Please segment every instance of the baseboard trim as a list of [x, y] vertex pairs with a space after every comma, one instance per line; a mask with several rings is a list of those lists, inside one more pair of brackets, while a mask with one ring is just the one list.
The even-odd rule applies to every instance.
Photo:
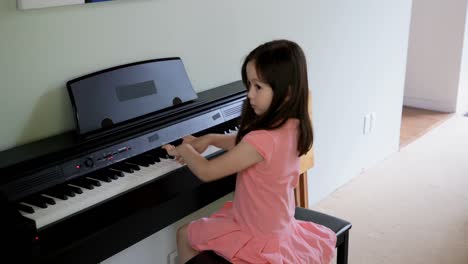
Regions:
[[436, 100], [432, 100], [420, 98], [412, 97], [407, 97], [405, 96], [403, 101], [403, 105], [406, 106], [431, 110], [450, 113], [454, 113], [456, 110], [456, 105], [451, 102], [448, 102]]

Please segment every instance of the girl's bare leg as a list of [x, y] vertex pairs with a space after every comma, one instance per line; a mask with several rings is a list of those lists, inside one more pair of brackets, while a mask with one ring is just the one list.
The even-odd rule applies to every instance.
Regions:
[[181, 264], [183, 264], [198, 254], [198, 252], [191, 247], [188, 241], [188, 235], [187, 231], [188, 227], [188, 224], [184, 225], [178, 229], [177, 234], [177, 244], [179, 260]]

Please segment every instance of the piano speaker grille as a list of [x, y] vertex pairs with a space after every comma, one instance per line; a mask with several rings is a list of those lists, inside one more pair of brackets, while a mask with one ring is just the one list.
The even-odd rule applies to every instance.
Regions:
[[23, 197], [42, 190], [47, 188], [50, 184], [55, 183], [60, 179], [61, 179], [61, 175], [60, 171], [57, 166], [49, 169], [47, 169], [33, 174], [27, 177], [20, 181], [11, 184], [7, 187], [8, 193], [15, 194], [15, 196], [21, 196], [17, 198]]
[[242, 104], [240, 104], [233, 107], [223, 110], [223, 114], [226, 119], [230, 119], [230, 117], [238, 117], [240, 115], [242, 107]]

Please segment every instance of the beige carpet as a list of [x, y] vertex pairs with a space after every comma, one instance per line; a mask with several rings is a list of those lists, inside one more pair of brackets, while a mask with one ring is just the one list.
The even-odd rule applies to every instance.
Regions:
[[350, 221], [353, 225], [350, 234], [349, 264], [421, 263], [428, 264], [468, 264], [468, 117], [453, 116], [442, 124], [372, 168], [357, 177], [312, 208]]

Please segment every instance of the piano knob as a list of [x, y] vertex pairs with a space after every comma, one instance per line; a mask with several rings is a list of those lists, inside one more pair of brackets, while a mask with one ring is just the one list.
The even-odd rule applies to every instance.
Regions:
[[94, 162], [92, 158], [86, 158], [84, 161], [84, 165], [89, 168], [93, 167], [94, 166]]

